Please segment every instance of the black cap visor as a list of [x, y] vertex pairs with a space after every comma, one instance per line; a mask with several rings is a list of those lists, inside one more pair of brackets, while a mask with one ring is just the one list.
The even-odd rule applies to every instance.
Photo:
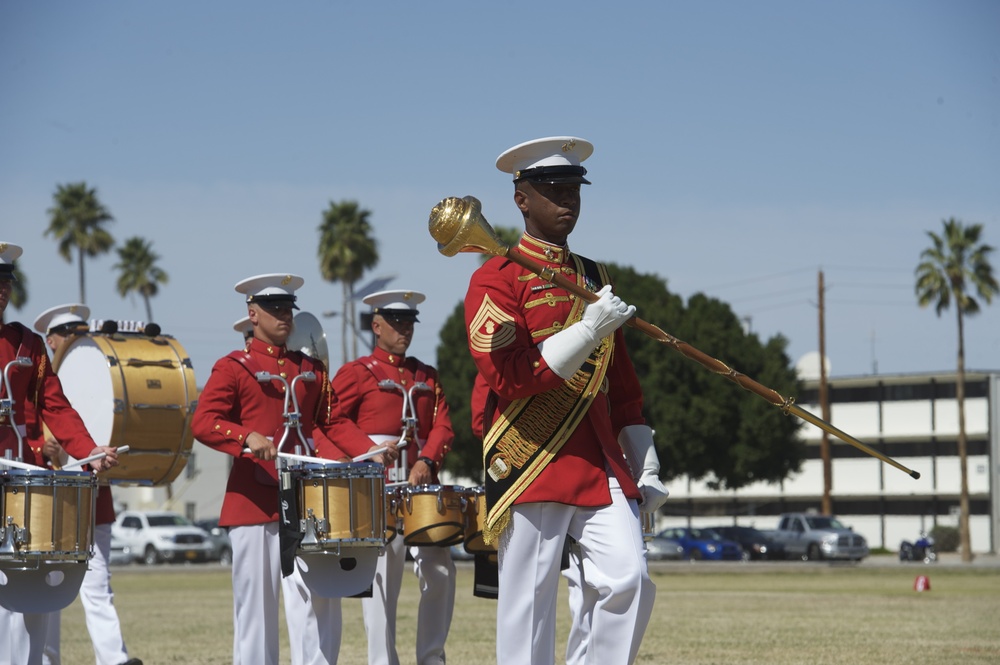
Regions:
[[588, 171], [583, 166], [562, 165], [544, 166], [515, 172], [514, 183], [526, 180], [533, 183], [560, 184], [592, 184], [584, 177]]

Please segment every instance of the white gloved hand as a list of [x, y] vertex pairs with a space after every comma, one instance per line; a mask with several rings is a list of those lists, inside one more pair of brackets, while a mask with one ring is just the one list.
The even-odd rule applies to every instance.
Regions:
[[656, 512], [665, 502], [669, 493], [658, 477], [660, 467], [653, 440], [653, 431], [647, 425], [630, 425], [622, 428], [618, 436], [618, 440], [624, 452], [643, 498], [640, 508], [642, 512]]
[[552, 370], [560, 377], [567, 380], [573, 376], [601, 340], [611, 334], [632, 317], [635, 312], [635, 307], [626, 304], [611, 292], [611, 285], [605, 285], [597, 294], [599, 300], [587, 304], [580, 321], [553, 335], [539, 344], [539, 349], [543, 358]]

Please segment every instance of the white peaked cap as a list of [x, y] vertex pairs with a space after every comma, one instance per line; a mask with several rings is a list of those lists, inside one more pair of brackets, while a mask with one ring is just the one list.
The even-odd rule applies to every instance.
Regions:
[[90, 315], [90, 308], [83, 304], [75, 303], [56, 306], [45, 311], [37, 317], [34, 323], [34, 328], [38, 333], [46, 334], [53, 329], [63, 325], [74, 323], [85, 323]]

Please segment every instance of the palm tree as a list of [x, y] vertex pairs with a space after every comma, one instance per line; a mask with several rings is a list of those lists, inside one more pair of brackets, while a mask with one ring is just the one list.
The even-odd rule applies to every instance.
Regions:
[[933, 303], [938, 316], [954, 302], [957, 310], [958, 338], [956, 393], [959, 425], [958, 446], [961, 480], [959, 531], [963, 562], [972, 562], [972, 557], [969, 524], [969, 507], [967, 461], [967, 442], [964, 405], [965, 387], [964, 318], [980, 312], [979, 303], [969, 292], [972, 287], [988, 305], [1000, 290], [988, 258], [994, 247], [980, 243], [982, 224], [965, 225], [953, 218], [943, 221], [944, 231], [942, 236], [927, 231], [933, 245], [921, 252], [921, 260], [915, 272], [917, 278], [915, 289], [919, 305], [925, 307]]
[[10, 299], [10, 303], [16, 310], [22, 310], [28, 299], [27, 284], [27, 278], [15, 263], [13, 273], [15, 281], [13, 283]]
[[98, 201], [96, 189], [92, 188], [88, 189], [85, 182], [59, 185], [53, 196], [55, 205], [49, 209], [50, 223], [43, 235], [52, 235], [59, 242], [58, 249], [60, 255], [68, 262], [72, 262], [74, 248], [78, 257], [79, 269], [80, 303], [86, 303], [85, 293], [84, 256], [95, 257], [110, 250], [114, 244], [114, 238], [102, 227], [105, 223], [113, 221], [112, 214]]
[[120, 260], [113, 268], [120, 271], [119, 277], [117, 281], [117, 290], [122, 298], [136, 291], [142, 295], [146, 310], [147, 322], [153, 321], [150, 298], [158, 294], [158, 285], [168, 283], [168, 275], [155, 264], [161, 257], [152, 251], [152, 244], [144, 239], [136, 236], [126, 240], [124, 246], [116, 250]]
[[[318, 253], [322, 277], [329, 282], [342, 282], [344, 306], [342, 320], [342, 362], [347, 362], [347, 346], [348, 330], [354, 331], [356, 327], [354, 299], [354, 286], [366, 270], [376, 265], [378, 261], [377, 243], [371, 235], [372, 227], [368, 220], [371, 211], [360, 209], [357, 201], [343, 201], [337, 204], [331, 201], [329, 207], [323, 214], [323, 221], [319, 228], [320, 234]], [[352, 354], [357, 357], [357, 340], [352, 333]]]

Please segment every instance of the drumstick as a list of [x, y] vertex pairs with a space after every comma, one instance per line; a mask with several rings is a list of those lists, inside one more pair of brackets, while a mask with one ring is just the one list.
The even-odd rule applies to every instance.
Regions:
[[[69, 470], [80, 467], [85, 464], [102, 459], [107, 456], [107, 453], [102, 452], [74, 462], [63, 467], [63, 470]], [[116, 452], [119, 453], [126, 453], [129, 449], [129, 445], [117, 447]]]
[[278, 452], [278, 457], [294, 461], [327, 465], [341, 464], [342, 462], [323, 458], [299, 455], [288, 453]]
[[388, 447], [382, 447], [370, 451], [364, 454], [352, 458], [353, 462], [358, 462], [363, 461], [376, 456], [388, 450]]
[[16, 461], [10, 459], [0, 458], [0, 464], [19, 469], [32, 471], [33, 470], [48, 470], [42, 467], [28, 463]]

